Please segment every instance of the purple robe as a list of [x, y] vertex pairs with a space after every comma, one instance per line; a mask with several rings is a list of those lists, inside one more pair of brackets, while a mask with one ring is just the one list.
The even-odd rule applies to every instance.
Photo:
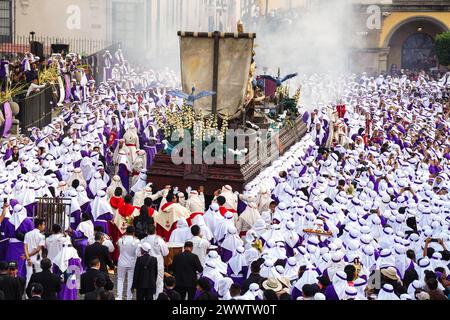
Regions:
[[[61, 286], [61, 289], [58, 294], [58, 300], [71, 301], [78, 300], [78, 291], [76, 285], [76, 280], [70, 278], [74, 272], [70, 273], [66, 269], [66, 273], [62, 273], [58, 266], [53, 265], [53, 273], [59, 276], [64, 276], [64, 281]], [[69, 267], [71, 266], [75, 266], [79, 268], [80, 272], [83, 270], [82, 264], [80, 259], [72, 258], [68, 262]], [[68, 286], [69, 281], [71, 282], [71, 287], [74, 289], [70, 289]]]
[[12, 148], [8, 148], [5, 152], [5, 154], [3, 158], [4, 161], [9, 160], [7, 159], [11, 158], [13, 153]]
[[244, 212], [245, 208], [246, 210], [247, 205], [246, 203], [240, 200], [238, 200], [238, 202], [237, 211], [239, 215]]
[[331, 283], [326, 289], [324, 295], [325, 293], [326, 300], [332, 300], [337, 301], [335, 300], [340, 300], [335, 290], [333, 285]]
[[247, 275], [248, 271], [248, 266], [243, 266], [239, 273], [238, 272], [238, 276], [234, 275], [233, 271], [232, 271], [230, 266], [228, 266], [227, 270], [227, 274], [234, 282], [235, 283], [239, 284], [242, 287], [246, 279], [244, 275]]
[[302, 293], [298, 288], [294, 287], [293, 287], [291, 295], [291, 299], [293, 300], [297, 300], [300, 297], [302, 297]]
[[128, 170], [125, 165], [121, 164], [119, 164], [118, 175], [121, 179], [122, 184], [127, 192], [129, 191], [129, 178], [130, 174]]
[[82, 260], [83, 266], [86, 267], [86, 264], [84, 260], [85, 252], [86, 248], [88, 245], [88, 239], [84, 234], [83, 232], [76, 230], [74, 230], [72, 236], [74, 247], [77, 249], [78, 253]]
[[[72, 230], [76, 230], [81, 221], [81, 210], [77, 210], [73, 212], [70, 215], [71, 220], [70, 227]], [[74, 222], [71, 221], [73, 220]]]
[[88, 157], [89, 157], [89, 152], [85, 150], [81, 150], [80, 153], [83, 158]]
[[28, 232], [34, 230], [34, 224], [30, 218], [25, 218], [22, 222], [16, 231], [15, 228], [9, 221], [6, 222], [5, 227], [5, 236], [9, 238], [9, 243], [7, 252], [5, 260], [9, 262], [14, 261], [18, 264], [18, 275], [25, 279], [26, 274], [25, 261], [21, 257], [24, 253], [24, 245], [23, 241], [19, 241], [16, 237], [16, 232], [20, 233], [24, 235]]
[[144, 149], [147, 155], [147, 168], [149, 168], [152, 166], [154, 158], [157, 152], [157, 150], [156, 146], [150, 146], [146, 145], [145, 144]]
[[226, 249], [222, 248], [221, 248], [220, 252], [220, 256], [221, 256], [223, 262], [227, 262], [232, 258], [233, 254], [234, 253]]
[[36, 208], [37, 210], [37, 202], [33, 202], [35, 203], [32, 203], [28, 205], [24, 206], [24, 208], [25, 208], [27, 212], [27, 216], [31, 218], [33, 218], [35, 210]]
[[99, 227], [99, 226], [103, 228], [103, 232], [107, 234], [109, 234], [108, 220], [109, 221], [113, 220], [114, 217], [112, 213], [107, 213], [100, 215], [94, 223], [93, 221], [94, 227]]
[[63, 100], [67, 103], [71, 101], [71, 87], [70, 76], [67, 74], [64, 75], [64, 76], [66, 87], [65, 96], [65, 100]]
[[[207, 277], [202, 277], [202, 278], [207, 280], [209, 284], [211, 289], [210, 291], [213, 295], [218, 296], [217, 291], [215, 289], [215, 282], [210, 279]], [[194, 296], [194, 300], [197, 300], [198, 298], [202, 293], [201, 292], [197, 290]]]
[[5, 218], [0, 225], [0, 261], [6, 261], [6, 257], [7, 251], [8, 250], [9, 238], [7, 237], [6, 236], [4, 231], [7, 219], [8, 218]]
[[73, 164], [74, 168], [79, 168], [81, 164], [82, 159], [79, 160], [74, 162]]
[[296, 243], [293, 247], [290, 247], [290, 246], [286, 244], [285, 247], [286, 251], [286, 255], [289, 259], [289, 257], [293, 257], [295, 255], [294, 250], [296, 248], [301, 245], [302, 241], [301, 237], [299, 237], [298, 241]]
[[57, 170], [54, 172], [58, 180], [61, 181], [63, 180], [61, 172], [58, 170]]
[[81, 212], [91, 214], [91, 209], [90, 202], [87, 202], [81, 206]]

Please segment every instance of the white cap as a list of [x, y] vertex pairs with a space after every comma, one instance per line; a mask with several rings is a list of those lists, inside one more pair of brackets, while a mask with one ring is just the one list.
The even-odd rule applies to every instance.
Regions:
[[141, 249], [146, 252], [149, 252], [151, 249], [151, 245], [149, 243], [145, 242], [141, 245]]
[[318, 292], [320, 293], [316, 293], [314, 296], [314, 300], [321, 300], [325, 301], [326, 300], [326, 296], [322, 293]]

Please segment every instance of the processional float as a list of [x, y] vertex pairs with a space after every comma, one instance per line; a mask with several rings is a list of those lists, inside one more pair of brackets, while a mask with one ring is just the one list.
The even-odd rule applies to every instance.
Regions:
[[[174, 113], [166, 114], [164, 119], [159, 119], [160, 130], [164, 133], [166, 149], [156, 155], [148, 173], [148, 180], [160, 187], [167, 185], [177, 186], [182, 190], [190, 186], [194, 188], [201, 185], [205, 187], [205, 191], [210, 193], [228, 184], [241, 193], [245, 185], [253, 179], [264, 169], [286, 151], [306, 133], [306, 127], [297, 111], [297, 106], [300, 90], [291, 99], [287, 88], [282, 85], [279, 77], [272, 81], [270, 77], [255, 77], [256, 65], [254, 59], [254, 42], [257, 34], [243, 32], [239, 28], [237, 33], [208, 32], [179, 32], [182, 91], [172, 91], [171, 94], [185, 99], [185, 104]], [[223, 149], [224, 163], [195, 162], [195, 147], [192, 151], [191, 163], [179, 163], [175, 164], [171, 156], [177, 144], [168, 138], [179, 128], [188, 128], [194, 137], [199, 135], [195, 130], [198, 123], [202, 124], [200, 136], [204, 137], [207, 130], [215, 128], [226, 142]], [[237, 146], [225, 139], [225, 130], [238, 132], [234, 140], [245, 141], [245, 146]], [[203, 150], [208, 147], [206, 143], [202, 143]], [[229, 158], [234, 158], [234, 162], [230, 163]]]

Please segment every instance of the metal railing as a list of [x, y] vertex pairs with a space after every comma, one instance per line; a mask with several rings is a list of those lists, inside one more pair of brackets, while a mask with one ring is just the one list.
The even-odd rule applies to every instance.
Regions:
[[35, 209], [33, 217], [36, 218], [40, 218], [45, 220], [47, 228], [51, 228], [55, 224], [59, 224], [62, 228], [66, 228], [69, 224], [70, 205], [71, 201], [69, 198], [61, 198], [57, 197], [55, 198], [37, 198], [37, 205]]
[[106, 40], [102, 40], [79, 38], [66, 38], [46, 36], [36, 36], [32, 37], [28, 35], [26, 36], [0, 37], [0, 56], [11, 60], [23, 57], [24, 53], [30, 51], [30, 42], [33, 41], [39, 42], [43, 44], [43, 53], [44, 57], [50, 56], [52, 52], [51, 44], [64, 44], [69, 45], [69, 51], [77, 53], [83, 56], [88, 56], [100, 51], [107, 47], [111, 46], [113, 42]]
[[16, 116], [20, 123], [21, 134], [29, 135], [28, 128], [37, 127], [41, 129], [51, 123], [52, 119], [52, 109], [56, 104], [56, 97], [54, 97], [52, 86], [48, 86], [39, 92], [26, 97], [23, 95], [14, 99], [19, 104], [20, 108], [19, 114]]

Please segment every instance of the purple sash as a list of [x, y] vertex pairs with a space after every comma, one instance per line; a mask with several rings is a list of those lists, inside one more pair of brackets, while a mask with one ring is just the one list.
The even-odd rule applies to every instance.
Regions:
[[4, 115], [5, 119], [3, 131], [2, 135], [3, 137], [7, 137], [12, 126], [13, 116], [11, 108], [9, 102], [5, 102], [3, 105]]
[[69, 75], [64, 75], [65, 82], [66, 86], [65, 98], [65, 102], [70, 102], [71, 92], [71, 83]]

